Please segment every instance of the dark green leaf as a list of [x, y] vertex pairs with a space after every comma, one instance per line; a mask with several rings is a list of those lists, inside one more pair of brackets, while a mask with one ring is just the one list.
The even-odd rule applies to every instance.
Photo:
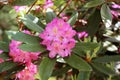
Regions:
[[7, 43], [0, 41], [0, 50], [4, 50], [2, 51], [7, 52], [9, 51], [9, 45]]
[[38, 25], [43, 28], [45, 28], [45, 26], [41, 21], [40, 19], [35, 16], [34, 16], [31, 14], [27, 14], [27, 17], [31, 19], [32, 21]]
[[77, 80], [90, 80], [90, 73], [92, 72], [88, 71], [80, 71], [78, 75]]
[[101, 8], [101, 14], [102, 20], [107, 28], [108, 27], [112, 24], [112, 16], [110, 8], [105, 4], [103, 4]]
[[78, 17], [78, 12], [74, 12], [70, 19], [69, 18], [68, 22], [72, 27], [74, 25]]
[[71, 70], [71, 67], [69, 66], [65, 66], [67, 67], [64, 67], [60, 69], [58, 69], [54, 71], [53, 72], [52, 76], [60, 76], [67, 73], [70, 68]]
[[37, 32], [42, 32], [43, 30], [42, 26], [41, 28], [38, 24], [36, 24], [39, 19], [37, 18], [36, 17], [33, 21], [33, 16], [32, 19], [30, 15], [26, 15], [23, 19], [22, 17], [21, 20], [27, 27], [28, 28]]
[[81, 71], [91, 71], [92, 69], [88, 63], [82, 59], [80, 58], [82, 57], [79, 57], [74, 54], [73, 53], [70, 57], [66, 58], [65, 59], [66, 62], [71, 66], [75, 68], [80, 70]]
[[7, 53], [2, 53], [1, 55], [0, 53], [0, 58], [4, 59], [5, 60], [9, 58], [10, 58]]
[[101, 23], [101, 18], [100, 11], [96, 9], [95, 10], [90, 16], [88, 19], [87, 30], [87, 31], [89, 35], [89, 36], [93, 36], [97, 31], [99, 29], [100, 21]]
[[[78, 42], [74, 48], [73, 47], [73, 52], [77, 54], [79, 54], [84, 51], [84, 52], [88, 51], [93, 50], [99, 46], [99, 44], [97, 43], [87, 42], [81, 43], [83, 42], [79, 42], [79, 44]], [[83, 52], [83, 54], [84, 54], [84, 53]]]
[[43, 60], [42, 61], [39, 66], [39, 71], [40, 79], [43, 80], [48, 80], [48, 79], [51, 75], [56, 61], [57, 60], [53, 59], [46, 58]]
[[36, 36], [34, 36], [20, 32], [16, 33], [13, 37], [14, 40], [20, 41], [25, 43], [34, 44], [40, 44], [40, 38]]
[[37, 0], [13, 0], [11, 4], [14, 5], [21, 6], [25, 5], [29, 5], [35, 2]]
[[38, 44], [23, 44], [19, 46], [19, 48], [25, 51], [32, 52], [44, 52], [45, 50], [45, 49], [42, 45]]
[[104, 0], [92, 0], [90, 1], [84, 6], [90, 8], [91, 7], [95, 7], [100, 5], [104, 3], [106, 1]]
[[49, 10], [51, 11], [48, 10], [46, 13], [46, 22], [48, 23], [52, 21], [56, 16], [56, 15], [53, 11]]
[[115, 74], [114, 70], [113, 70], [109, 67], [107, 67], [107, 66], [100, 63], [91, 63], [91, 64], [94, 68], [102, 73], [103, 73], [107, 75], [114, 75]]
[[13, 62], [9, 61], [11, 62], [6, 62], [0, 63], [0, 73], [6, 71], [15, 67], [16, 65], [17, 67], [17, 64]]
[[111, 62], [115, 62], [120, 61], [120, 56], [118, 55], [113, 55], [111, 56], [107, 56], [99, 57], [93, 60], [95, 62], [106, 63]]

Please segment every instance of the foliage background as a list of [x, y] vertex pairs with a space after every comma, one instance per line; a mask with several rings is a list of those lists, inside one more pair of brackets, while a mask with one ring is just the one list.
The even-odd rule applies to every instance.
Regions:
[[[25, 14], [25, 12], [18, 13], [17, 14], [13, 8], [13, 6], [18, 5], [27, 5], [30, 7], [27, 9], [31, 9], [30, 8], [34, 2], [34, 0], [24, 0], [24, 2], [21, 0], [16, 0], [14, 1], [9, 3], [9, 5], [4, 5], [4, 7], [2, 3], [0, 10], [0, 40], [9, 43], [12, 37], [14, 32], [19, 31], [21, 26], [21, 22], [22, 21], [24, 24], [24, 29], [28, 29], [32, 32], [37, 32], [37, 28], [31, 28], [34, 26], [30, 26], [28, 20], [21, 20], [19, 23], [17, 16], [18, 17], [24, 17], [21, 15], [26, 15], [25, 18], [30, 20], [33, 21], [32, 17], [33, 17], [34, 14], [34, 18], [37, 17], [39, 18], [41, 22], [37, 23], [40, 27], [44, 28], [46, 24], [52, 20], [55, 16], [61, 17], [59, 13], [63, 13], [70, 18], [68, 21], [73, 27], [77, 32], [87, 31], [89, 35], [87, 38], [80, 39], [76, 38], [79, 42], [73, 50], [74, 55], [70, 57], [67, 59], [65, 58], [66, 63], [62, 62], [62, 63], [58, 62], [60, 61], [56, 62], [58, 69], [56, 67], [51, 75], [57, 78], [61, 78], [61, 80], [113, 80], [119, 80], [120, 78], [119, 76], [120, 72], [116, 73], [115, 71], [116, 67], [115, 68], [116, 64], [120, 61], [120, 50], [119, 52], [120, 44], [120, 30], [119, 19], [119, 15], [116, 16], [118, 17], [113, 18], [111, 13], [111, 9], [119, 13], [120, 8], [114, 9], [111, 6], [111, 4], [119, 4], [120, 2], [115, 0], [91, 0], [93, 1], [87, 0], [53, 0], [54, 4], [54, 5], [51, 9], [54, 11], [47, 12], [42, 8], [40, 10], [36, 11], [36, 5], [38, 5], [42, 7], [44, 3], [46, 1], [42, 0], [38, 0], [38, 2], [33, 6], [28, 15]], [[19, 71], [12, 68], [16, 67], [12, 62], [8, 63], [8, 65], [4, 65], [4, 63], [0, 64], [0, 72], [6, 71], [7, 70], [9, 72], [6, 74], [2, 74], [1, 72], [1, 78], [3, 78], [7, 80], [12, 78], [11, 77], [11, 76], [15, 75], [10, 73], [12, 72]], [[24, 42], [29, 42], [29, 40], [25, 39], [21, 39], [20, 36], [23, 37], [27, 37], [20, 33], [19, 33], [14, 36], [16, 40]], [[50, 66], [48, 68], [44, 66], [51, 65], [52, 61], [45, 65], [44, 60], [38, 65], [44, 64], [43, 65], [42, 69], [46, 68], [46, 70], [49, 70]], [[32, 47], [29, 47], [25, 48], [24, 46], [20, 48], [26, 51], [31, 50], [37, 51], [35, 50], [41, 51], [41, 49], [29, 49]], [[42, 75], [43, 79], [41, 80], [47, 80], [43, 78], [46, 76], [49, 78], [49, 74], [48, 77], [46, 72], [43, 76], [41, 71], [37, 74], [37, 78], [38, 78]], [[9, 66], [11, 65], [11, 69], [10, 66], [8, 69], [2, 70], [3, 68]], [[88, 23], [84, 25], [84, 24], [85, 23], [80, 21], [85, 21]], [[117, 23], [119, 27], [115, 29]], [[51, 71], [53, 67], [54, 66], [51, 66]], [[26, 21], [29, 24], [25, 24]], [[49, 59], [45, 61], [51, 61]], [[32, 42], [31, 36], [30, 41]], [[2, 45], [4, 44], [0, 45], [0, 46], [4, 46]], [[110, 27], [109, 25], [110, 22]], [[76, 65], [79, 64], [81, 65]], [[22, 65], [21, 68], [22, 70]]]

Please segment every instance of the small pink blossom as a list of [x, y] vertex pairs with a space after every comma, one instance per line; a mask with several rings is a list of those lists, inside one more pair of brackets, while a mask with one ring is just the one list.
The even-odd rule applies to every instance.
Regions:
[[34, 77], [34, 76], [37, 72], [37, 66], [32, 63], [27, 63], [25, 69], [23, 69], [23, 70], [16, 74], [16, 78], [18, 78], [20, 80], [35, 80]]
[[71, 17], [65, 14], [66, 13], [61, 13], [60, 16], [63, 20], [67, 22], [70, 18]]
[[3, 50], [0, 50], [0, 54], [3, 53]]
[[115, 8], [120, 8], [120, 5], [118, 4], [114, 4], [110, 7]]
[[26, 6], [16, 6], [12, 7], [14, 8], [16, 12], [24, 11], [26, 8]]
[[111, 7], [112, 8], [111, 13], [113, 18], [117, 18], [120, 14], [119, 11], [113, 9], [120, 9], [120, 5], [116, 4], [112, 4]]
[[4, 61], [1, 57], [0, 59], [0, 63], [3, 63]]
[[78, 33], [78, 37], [79, 39], [84, 38], [88, 36], [88, 33], [84, 31], [82, 32], [78, 32], [77, 35]]
[[55, 4], [50, 0], [46, 0], [45, 2], [44, 9], [46, 9], [53, 6]]
[[44, 40], [40, 43], [47, 46], [47, 50], [48, 50], [50, 51], [49, 56], [50, 58], [54, 58], [57, 54], [58, 55], [62, 57], [65, 57], [70, 55], [71, 54], [71, 50], [75, 45], [75, 39], [72, 37], [74, 37], [76, 33], [68, 23], [67, 23], [63, 21], [65, 20], [56, 18], [54, 19], [53, 20], [53, 21], [47, 24], [47, 25], [44, 32], [40, 33], [40, 37]]
[[118, 11], [111, 10], [111, 13], [113, 18], [117, 18], [120, 14]]

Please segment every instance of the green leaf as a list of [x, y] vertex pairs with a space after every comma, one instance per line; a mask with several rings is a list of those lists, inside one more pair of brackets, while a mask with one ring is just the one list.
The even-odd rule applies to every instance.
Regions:
[[103, 4], [101, 8], [101, 14], [102, 20], [104, 23], [106, 27], [110, 27], [110, 26], [112, 23], [112, 16], [110, 8], [105, 4]]
[[74, 54], [73, 53], [70, 57], [66, 58], [65, 59], [66, 62], [71, 66], [81, 71], [91, 71], [92, 69], [88, 63], [82, 59], [80, 58], [82, 57], [79, 57]]
[[38, 44], [23, 44], [19, 46], [19, 48], [25, 51], [32, 52], [44, 52], [46, 50], [42, 45]]
[[4, 50], [2, 51], [7, 52], [9, 51], [9, 45], [7, 43], [0, 41], [0, 50]]
[[80, 55], [82, 51], [83, 56], [85, 53], [84, 52], [93, 50], [99, 46], [99, 44], [97, 43], [87, 42], [81, 43], [83, 42], [79, 42], [79, 44], [78, 42], [74, 48], [73, 47], [73, 52], [79, 55]]
[[10, 58], [8, 54], [6, 53], [2, 53], [1, 55], [0, 53], [0, 58], [2, 58], [4, 60], [8, 59], [9, 58]]
[[45, 28], [45, 26], [38, 17], [34, 16], [31, 14], [27, 14], [27, 17], [31, 19], [31, 20], [42, 28]]
[[111, 56], [107, 56], [99, 57], [93, 60], [93, 62], [106, 63], [111, 62], [115, 62], [120, 61], [120, 56], [118, 55], [113, 55]]
[[37, 0], [13, 0], [11, 4], [14, 5], [20, 6], [29, 5], [35, 2]]
[[78, 75], [77, 80], [91, 80], [89, 79], [90, 77], [90, 73], [92, 72], [88, 71], [80, 71]]
[[13, 68], [17, 66], [17, 63], [16, 63], [9, 61], [10, 62], [6, 62], [0, 63], [0, 73], [8, 70]]
[[48, 9], [46, 13], [46, 22], [48, 23], [52, 21], [56, 16], [56, 14], [50, 9], [51, 10]]
[[70, 19], [69, 18], [68, 22], [72, 27], [74, 25], [78, 17], [78, 12], [74, 12]]
[[107, 67], [107, 66], [100, 63], [91, 63], [91, 64], [94, 68], [100, 72], [105, 74], [108, 75], [114, 75], [115, 74], [114, 70], [113, 70], [109, 67]]
[[104, 0], [92, 0], [88, 2], [88, 3], [84, 6], [87, 7], [89, 8], [98, 6], [104, 3], [106, 1]]
[[64, 67], [63, 67], [54, 71], [53, 72], [52, 76], [60, 76], [67, 73], [69, 69], [70, 71], [71, 67], [70, 66], [66, 66]]
[[87, 30], [87, 31], [89, 35], [90, 36], [94, 36], [94, 35], [97, 31], [98, 29], [99, 31], [99, 26], [102, 19], [101, 20], [100, 10], [96, 9], [95, 8], [95, 12], [94, 10], [93, 12], [88, 19]]
[[25, 43], [34, 44], [40, 44], [40, 38], [36, 36], [34, 36], [20, 32], [16, 33], [13, 37], [14, 40], [20, 41]]
[[58, 7], [62, 4], [66, 3], [65, 2], [64, 0], [55, 0], [54, 3], [55, 6]]
[[42, 26], [41, 28], [38, 24], [36, 24], [39, 19], [37, 18], [36, 17], [33, 21], [33, 16], [32, 19], [30, 15], [25, 15], [25, 17], [23, 18], [21, 18], [21, 20], [27, 27], [28, 28], [34, 31], [38, 32], [42, 32], [43, 30]]
[[43, 80], [48, 80], [48, 79], [51, 75], [56, 61], [55, 59], [44, 58], [40, 64], [39, 67], [39, 71], [40, 79]]

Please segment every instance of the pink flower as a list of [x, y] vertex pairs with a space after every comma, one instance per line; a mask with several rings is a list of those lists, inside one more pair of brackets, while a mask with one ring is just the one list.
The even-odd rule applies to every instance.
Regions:
[[112, 8], [111, 13], [113, 17], [114, 18], [118, 18], [119, 14], [120, 15], [119, 11], [113, 9], [120, 9], [120, 5], [116, 4], [112, 4], [111, 7]]
[[78, 37], [79, 39], [84, 38], [88, 36], [88, 33], [84, 31], [82, 32], [78, 32], [77, 35], [78, 33]]
[[3, 63], [4, 61], [1, 57], [0, 59], [0, 63]]
[[[4, 61], [1, 57], [0, 59], [0, 63], [4, 62]], [[3, 50], [0, 50], [0, 54], [4, 53], [3, 52]]]
[[[9, 55], [12, 57], [14, 62], [18, 62], [25, 63], [31, 62], [33, 60], [37, 60], [40, 53], [41, 52], [27, 52], [20, 49], [19, 50], [19, 46], [23, 43], [18, 41], [12, 40], [11, 41], [10, 46], [9, 44], [10, 50]], [[28, 31], [24, 30], [23, 32], [28, 34], [32, 34]]]
[[19, 62], [24, 63], [31, 62], [33, 60], [37, 60], [38, 59], [38, 55], [41, 53], [37, 52], [28, 52], [21, 50], [18, 48], [22, 43], [18, 41], [12, 40], [10, 44], [10, 51], [9, 55], [13, 58], [14, 62]]
[[119, 16], [120, 14], [118, 11], [111, 10], [112, 17], [115, 18]]
[[118, 4], [114, 4], [110, 7], [115, 8], [120, 8], [120, 5]]
[[40, 33], [40, 37], [44, 40], [40, 43], [47, 46], [47, 50], [48, 50], [50, 51], [49, 56], [50, 58], [54, 58], [57, 54], [58, 55], [62, 57], [65, 57], [70, 55], [71, 54], [71, 50], [75, 45], [75, 39], [72, 37], [74, 37], [76, 33], [68, 23], [64, 22], [64, 20], [62, 19], [55, 18], [52, 22], [48, 23], [46, 27], [44, 32]]
[[67, 22], [70, 18], [71, 17], [65, 14], [66, 13], [61, 13], [60, 16], [63, 20]]
[[37, 72], [37, 66], [32, 63], [30, 63], [26, 64], [26, 65], [25, 69], [24, 69], [18, 73], [16, 74], [16, 78], [19, 78], [19, 80], [35, 80], [34, 77], [34, 76]]
[[44, 9], [46, 9], [53, 6], [55, 4], [50, 0], [46, 0], [44, 7]]
[[3, 50], [0, 50], [0, 54], [3, 53]]
[[26, 8], [26, 6], [16, 6], [12, 7], [14, 8], [16, 12], [24, 11]]

